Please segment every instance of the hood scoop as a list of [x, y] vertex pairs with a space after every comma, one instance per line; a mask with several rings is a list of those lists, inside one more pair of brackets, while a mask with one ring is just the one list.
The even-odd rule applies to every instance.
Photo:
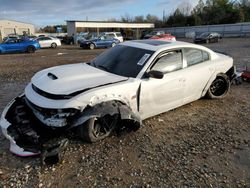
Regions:
[[53, 80], [57, 80], [58, 78], [58, 77], [51, 73], [48, 73], [47, 76]]

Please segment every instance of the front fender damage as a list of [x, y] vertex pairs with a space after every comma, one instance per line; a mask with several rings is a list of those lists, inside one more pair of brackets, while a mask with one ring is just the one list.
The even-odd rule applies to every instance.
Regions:
[[[94, 106], [87, 106], [82, 112], [78, 111], [72, 116], [66, 118], [67, 125], [64, 127], [54, 127], [44, 124], [44, 122], [40, 121], [34, 113], [34, 112], [24, 95], [16, 98], [12, 104], [8, 108], [2, 117], [6, 125], [1, 125], [2, 130], [6, 137], [11, 143], [13, 148], [18, 148], [15, 150], [11, 150], [11, 152], [20, 156], [28, 156], [40, 154], [42, 163], [48, 163], [59, 162], [66, 147], [68, 142], [67, 135], [74, 127], [83, 126], [86, 121], [93, 117], [102, 117], [106, 115], [112, 115], [118, 114], [121, 120], [118, 127], [121, 131], [125, 128], [135, 131], [139, 128], [142, 122], [138, 112], [138, 114], [133, 112], [130, 107], [118, 101], [111, 101], [99, 103]], [[55, 111], [50, 111], [50, 109], [39, 109], [46, 119], [51, 113], [55, 117]], [[62, 118], [59, 113], [57, 118]], [[62, 110], [58, 110], [58, 113], [62, 112]]]
[[96, 106], [87, 106], [85, 109], [73, 123], [71, 127], [71, 128], [74, 127], [82, 125], [87, 121], [92, 118], [95, 117], [99, 118], [108, 115], [113, 116], [118, 114], [120, 116], [120, 120], [121, 120], [117, 128], [121, 130], [125, 128], [129, 130], [135, 131], [139, 129], [142, 124], [142, 121], [139, 114], [132, 111], [132, 109], [128, 106], [119, 101], [106, 101], [108, 102], [104, 102], [94, 105]]

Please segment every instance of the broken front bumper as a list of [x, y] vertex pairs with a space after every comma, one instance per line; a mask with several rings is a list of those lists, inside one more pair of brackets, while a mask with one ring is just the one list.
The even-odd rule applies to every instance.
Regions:
[[58, 155], [66, 146], [67, 141], [65, 138], [67, 131], [75, 127], [84, 125], [83, 124], [92, 117], [103, 117], [106, 115], [112, 115], [118, 114], [121, 120], [125, 120], [123, 124], [118, 125], [117, 129], [122, 130], [129, 130], [136, 131], [141, 126], [141, 120], [138, 114], [134, 114], [128, 106], [116, 101], [110, 101], [101, 103], [94, 106], [89, 106], [82, 112], [75, 109], [49, 109], [41, 108], [33, 104], [23, 95], [14, 99], [7, 105], [2, 114], [0, 124], [2, 131], [5, 136], [10, 142], [10, 151], [19, 156], [31, 156], [41, 154], [42, 158], [50, 157], [52, 155]]
[[15, 154], [19, 156], [25, 157], [26, 156], [32, 156], [40, 154], [39, 152], [35, 152], [25, 151], [26, 150], [18, 146], [16, 142], [12, 136], [8, 134], [8, 129], [11, 125], [11, 124], [6, 118], [6, 116], [9, 110], [14, 103], [15, 103], [16, 99], [13, 99], [5, 108], [1, 116], [0, 121], [0, 126], [2, 130], [3, 135], [10, 141], [10, 151]]
[[[28, 106], [25, 100], [24, 95], [21, 95], [10, 102], [5, 108], [1, 116], [0, 122], [0, 126], [2, 130], [3, 135], [10, 141], [10, 151], [16, 155], [24, 157], [37, 155], [46, 153], [46, 155], [51, 155], [51, 153], [58, 153], [54, 151], [59, 151], [61, 146], [65, 147], [65, 139], [60, 136], [64, 129], [57, 128], [57, 129], [49, 127], [45, 125], [36, 118], [32, 111]], [[53, 142], [50, 141], [53, 140]]]

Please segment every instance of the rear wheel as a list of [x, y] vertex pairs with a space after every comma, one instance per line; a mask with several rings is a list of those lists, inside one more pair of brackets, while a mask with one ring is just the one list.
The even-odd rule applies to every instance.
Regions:
[[57, 46], [57, 44], [56, 43], [52, 43], [51, 46], [51, 48], [55, 49]]
[[85, 123], [83, 125], [79, 126], [79, 134], [82, 139], [88, 142], [92, 142], [91, 143], [99, 141], [109, 136], [113, 131], [116, 127], [119, 117], [118, 115], [110, 116], [112, 115], [106, 115], [103, 117], [99, 117], [101, 118], [95, 117], [90, 119]]
[[223, 74], [219, 74], [216, 78], [212, 83], [206, 94], [208, 98], [214, 99], [215, 98], [221, 98], [225, 97], [228, 92], [230, 88], [230, 81], [227, 75]]
[[34, 46], [28, 46], [27, 48], [27, 52], [30, 53], [34, 53], [36, 49], [35, 48]]
[[116, 43], [112, 43], [111, 46], [112, 47], [116, 46]]
[[95, 49], [95, 46], [92, 42], [90, 45], [90, 49], [92, 50]]

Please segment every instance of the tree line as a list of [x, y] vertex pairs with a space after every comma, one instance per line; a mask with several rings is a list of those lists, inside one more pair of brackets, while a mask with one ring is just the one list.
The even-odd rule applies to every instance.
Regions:
[[206, 0], [206, 2], [199, 0], [198, 4], [193, 8], [189, 2], [182, 3], [173, 13], [167, 16], [163, 15], [161, 19], [154, 15], [149, 14], [145, 17], [142, 15], [133, 17], [126, 14], [120, 18], [122, 22], [146, 22], [155, 23], [156, 27], [167, 27], [190, 26], [201, 25], [222, 24], [226, 24], [242, 22], [250, 22], [250, 0]]

